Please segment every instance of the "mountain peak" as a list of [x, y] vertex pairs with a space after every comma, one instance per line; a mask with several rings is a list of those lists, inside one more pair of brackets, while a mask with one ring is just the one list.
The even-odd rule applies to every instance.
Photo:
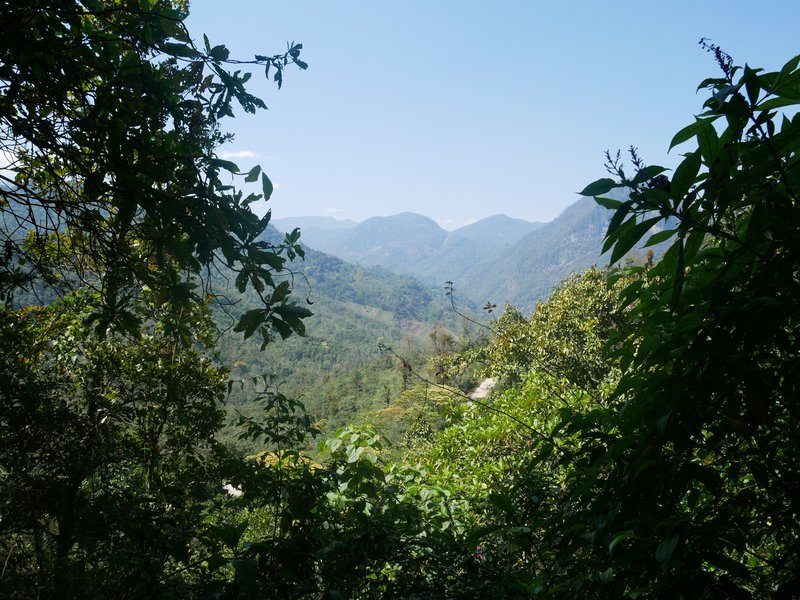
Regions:
[[360, 226], [366, 225], [373, 226], [379, 223], [384, 224], [401, 225], [408, 226], [406, 225], [424, 226], [438, 229], [444, 231], [433, 219], [418, 213], [405, 211], [394, 215], [386, 216], [378, 216], [372, 217], [362, 222]]
[[526, 221], [522, 219], [513, 218], [503, 214], [495, 214], [455, 230], [454, 232], [472, 241], [493, 246], [509, 246], [538, 228], [542, 227], [542, 223]]

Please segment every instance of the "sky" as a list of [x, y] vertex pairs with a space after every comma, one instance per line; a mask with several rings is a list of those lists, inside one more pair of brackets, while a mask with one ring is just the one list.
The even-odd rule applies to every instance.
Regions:
[[225, 125], [236, 137], [220, 151], [244, 169], [259, 163], [276, 186], [268, 205], [275, 218], [320, 214], [355, 221], [407, 211], [422, 213], [450, 230], [498, 213], [531, 221], [551, 221], [578, 198], [577, 192], [605, 174], [603, 152], [636, 146], [647, 163], [675, 167], [686, 147], [667, 152], [672, 135], [701, 112], [707, 94], [696, 90], [701, 80], [720, 74], [712, 57], [697, 42], [708, 37], [740, 63], [775, 71], [800, 51], [800, 3], [796, 0], [591, 1], [355, 0], [297, 0], [279, 3], [266, 0], [193, 0], [187, 25], [196, 42], [206, 33], [213, 45], [226, 44], [234, 58], [252, 59], [254, 54], [272, 55], [285, 51], [287, 41], [303, 43], [301, 58], [310, 65], [307, 71], [288, 68], [281, 91], [255, 71], [250, 87], [270, 108], [251, 117], [240, 112]]

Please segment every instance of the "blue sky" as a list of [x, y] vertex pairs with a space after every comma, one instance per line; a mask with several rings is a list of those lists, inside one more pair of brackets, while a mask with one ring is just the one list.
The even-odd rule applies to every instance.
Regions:
[[711, 38], [742, 63], [774, 70], [800, 51], [800, 4], [797, 0], [749, 2], [739, 0], [560, 2], [422, 0], [299, 0], [279, 3], [262, 0], [194, 0], [188, 26], [197, 41], [206, 33], [213, 44], [225, 43], [237, 59], [284, 51], [287, 41], [303, 42], [308, 71], [289, 70], [280, 91], [255, 73], [252, 88], [271, 108], [254, 116], [240, 114], [227, 125], [237, 138], [225, 149], [243, 169], [259, 162], [277, 186], [270, 204], [274, 217], [325, 215], [356, 220], [408, 211], [426, 214], [448, 230], [499, 212], [532, 221], [549, 221], [578, 198], [575, 192], [603, 175], [603, 151], [636, 145], [648, 163], [674, 167], [679, 156], [666, 154], [671, 136], [700, 112], [705, 96], [694, 91], [701, 80], [718, 74], [712, 58], [697, 45], [701, 37]]

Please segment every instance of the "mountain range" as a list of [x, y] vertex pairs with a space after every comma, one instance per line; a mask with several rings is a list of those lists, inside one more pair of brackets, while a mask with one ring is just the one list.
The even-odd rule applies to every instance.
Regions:
[[549, 223], [534, 223], [501, 215], [495, 215], [453, 231], [446, 231], [430, 218], [407, 212], [387, 217], [374, 217], [359, 223], [339, 221], [328, 217], [307, 217], [278, 219], [272, 222], [279, 229], [287, 231], [300, 226], [303, 244], [352, 263], [379, 267], [394, 273], [411, 275], [425, 283], [442, 285], [447, 281], [453, 281], [457, 297], [476, 305], [491, 302], [500, 306], [509, 303], [526, 312], [533, 310], [537, 301], [546, 298], [554, 285], [574, 272], [602, 262], [601, 249], [605, 232], [611, 213], [588, 197], [582, 197]]

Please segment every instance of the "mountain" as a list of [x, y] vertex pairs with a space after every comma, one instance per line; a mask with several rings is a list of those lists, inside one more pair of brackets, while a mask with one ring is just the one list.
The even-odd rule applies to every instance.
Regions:
[[601, 256], [601, 248], [611, 212], [588, 197], [583, 197], [568, 207], [553, 221], [546, 223], [532, 223], [502, 215], [495, 215], [451, 232], [445, 231], [432, 219], [413, 213], [403, 213], [388, 217], [375, 217], [351, 227], [327, 231], [327, 237], [321, 237], [313, 230], [303, 232], [301, 240], [310, 246], [337, 256], [349, 262], [379, 267], [395, 273], [411, 275], [426, 283], [440, 285], [446, 281], [453, 281], [459, 301], [481, 306], [489, 301], [502, 307], [506, 302], [525, 312], [533, 311], [537, 301], [546, 298], [554, 286], [574, 272], [608, 261]]
[[476, 265], [466, 273], [462, 281], [454, 280], [457, 292], [463, 297], [480, 304], [490, 301], [500, 306], [506, 303], [512, 304], [524, 312], [529, 312], [535, 307], [536, 301], [547, 297], [554, 285], [574, 272], [602, 262], [601, 251], [604, 236], [611, 212], [598, 204], [591, 198], [583, 197], [566, 209], [555, 220], [540, 227], [504, 249], [501, 256]]
[[538, 229], [546, 224], [539, 222], [533, 222], [512, 218], [502, 214], [498, 214], [480, 220], [455, 230], [454, 233], [480, 244], [503, 247], [511, 245], [529, 233]]
[[[493, 216], [451, 232], [446, 231], [430, 218], [415, 213], [405, 212], [392, 216], [371, 218], [351, 227], [330, 228], [333, 220], [321, 221], [328, 229], [322, 229], [310, 222], [311, 226], [303, 229], [301, 241], [306, 245], [360, 265], [377, 266], [392, 272], [412, 275], [422, 281], [438, 285], [447, 280], [462, 278], [473, 265], [484, 262], [498, 255], [500, 251], [542, 225], [500, 215]], [[277, 225], [297, 225], [299, 220], [283, 219], [276, 222]]]
[[443, 243], [448, 234], [432, 219], [414, 213], [407, 212], [388, 217], [373, 217], [344, 232], [340, 232], [338, 241], [333, 248], [321, 248], [347, 261], [367, 265], [380, 266], [394, 272], [410, 272], [419, 259], [436, 252]]

